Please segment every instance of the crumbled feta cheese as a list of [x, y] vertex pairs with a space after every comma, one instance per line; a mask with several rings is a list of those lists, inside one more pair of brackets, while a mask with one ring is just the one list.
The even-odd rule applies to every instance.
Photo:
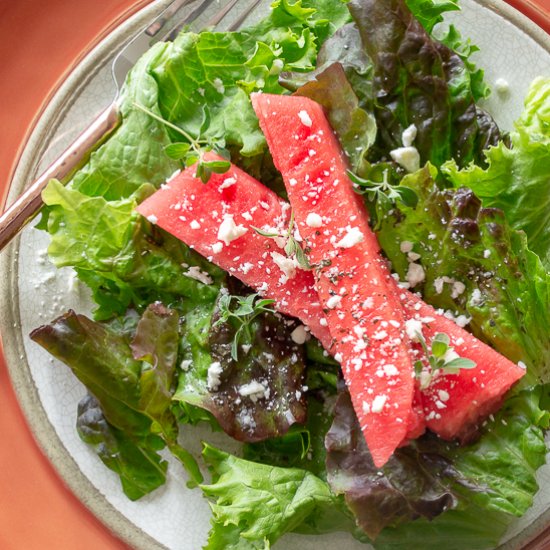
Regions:
[[338, 295], [333, 295], [327, 300], [326, 304], [327, 308], [332, 309], [334, 309], [340, 306], [342, 299], [342, 297]]
[[412, 251], [413, 249], [414, 244], [412, 242], [408, 241], [402, 241], [400, 244], [400, 251], [403, 253], [408, 253]]
[[317, 228], [322, 227], [323, 223], [322, 217], [318, 214], [313, 212], [311, 212], [307, 215], [306, 220], [306, 225], [312, 228]]
[[217, 188], [220, 192], [225, 189], [230, 187], [237, 183], [237, 182], [236, 178], [232, 177], [228, 177], [223, 180], [222, 184]]
[[212, 391], [217, 391], [221, 382], [220, 375], [222, 374], [223, 370], [220, 362], [213, 362], [209, 367], [207, 373], [207, 382], [208, 388]]
[[420, 336], [422, 335], [422, 321], [415, 319], [407, 319], [405, 323], [405, 328], [407, 335], [411, 341], [418, 341]]
[[420, 156], [418, 150], [414, 147], [409, 146], [407, 147], [401, 147], [390, 151], [390, 155], [394, 161], [406, 170], [411, 173], [417, 171], [420, 167]]
[[201, 226], [200, 225], [196, 220], [192, 220], [190, 223], [190, 227], [195, 230], [200, 229]]
[[339, 363], [341, 363], [343, 361], [343, 357], [341, 353], [340, 354], [339, 352], [334, 355], [334, 359]]
[[503, 78], [498, 78], [495, 82], [495, 88], [496, 92], [500, 95], [504, 95], [508, 93], [510, 89], [508, 81]]
[[371, 410], [372, 413], [381, 413], [387, 400], [387, 396], [383, 395], [377, 395], [374, 399], [372, 403]]
[[270, 389], [259, 382], [255, 380], [251, 382], [240, 386], [238, 391], [241, 396], [245, 396], [249, 397], [254, 402], [262, 398], [268, 398], [270, 393]]
[[224, 214], [223, 220], [219, 228], [217, 237], [227, 245], [231, 242], [244, 235], [249, 229], [241, 225], [236, 225], [233, 218], [233, 215], [229, 214]]
[[526, 364], [522, 361], [518, 361], [518, 363], [517, 363], [519, 367], [525, 370], [527, 369], [527, 368]]
[[364, 241], [364, 235], [358, 227], [348, 227], [346, 235], [339, 241], [335, 245], [336, 247], [341, 248], [350, 248], [363, 241]]
[[425, 272], [422, 266], [413, 262], [410, 264], [406, 275], [406, 279], [410, 286], [413, 287], [425, 280]]
[[459, 281], [453, 281], [452, 285], [451, 298], [455, 299], [464, 292], [466, 288], [464, 284], [465, 283], [463, 283]]
[[483, 256], [485, 259], [489, 258], [491, 254], [491, 250], [489, 249], [485, 249], [483, 255]]
[[449, 400], [450, 396], [448, 392], [444, 390], [438, 390], [438, 394], [439, 398], [442, 402], [445, 402]]
[[153, 224], [157, 224], [158, 220], [157, 216], [153, 214], [150, 214], [147, 218], [148, 221]]
[[299, 325], [293, 330], [291, 334], [291, 338], [295, 343], [300, 345], [305, 343], [309, 338], [310, 336], [308, 332], [305, 329], [304, 325]]
[[412, 146], [413, 143], [416, 138], [417, 134], [417, 127], [413, 124], [407, 128], [403, 131], [402, 136], [402, 142], [404, 147], [408, 147]]
[[216, 77], [212, 82], [213, 85], [217, 92], [223, 95], [225, 91], [225, 88], [222, 81], [219, 77]]
[[319, 320], [319, 324], [322, 326], [328, 326], [328, 321], [327, 323], [326, 317], [325, 319], [324, 317]]
[[389, 377], [398, 375], [399, 372], [396, 366], [392, 364], [387, 364], [382, 367], [383, 371], [384, 371], [385, 375]]
[[303, 125], [310, 127], [312, 126], [312, 121], [309, 114], [305, 110], [301, 110], [298, 112], [298, 116]]
[[193, 361], [189, 359], [185, 359], [187, 360], [182, 360], [180, 367], [183, 371], [187, 371], [190, 367], [192, 365]]
[[217, 242], [210, 246], [214, 254], [217, 254], [221, 252], [223, 248], [223, 243], [221, 242]]
[[296, 274], [296, 270], [298, 265], [295, 259], [292, 259], [277, 252], [271, 252], [271, 256], [274, 262], [280, 269], [288, 280], [294, 278]]
[[197, 280], [202, 283], [208, 285], [213, 283], [213, 281], [209, 274], [200, 270], [199, 266], [192, 266], [183, 274], [186, 276], [193, 279]]

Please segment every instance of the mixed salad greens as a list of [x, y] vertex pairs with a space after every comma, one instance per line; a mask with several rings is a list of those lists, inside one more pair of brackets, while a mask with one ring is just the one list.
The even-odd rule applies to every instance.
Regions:
[[[275, 0], [269, 15], [258, 24], [237, 32], [183, 32], [171, 43], [157, 43], [130, 72], [121, 97], [122, 122], [66, 186], [52, 180], [43, 194], [45, 206], [39, 226], [52, 235], [48, 252], [55, 266], [72, 266], [97, 303], [92, 319], [72, 311], [31, 333], [33, 339], [69, 366], [90, 392], [78, 406], [77, 431], [108, 467], [119, 475], [124, 493], [134, 501], [165, 484], [168, 465], [159, 452], [167, 447], [187, 470], [191, 486], [199, 486], [211, 503], [213, 518], [206, 549], [268, 548], [287, 532], [315, 534], [345, 530], [378, 549], [435, 547], [443, 541], [449, 549], [481, 549], [495, 546], [513, 519], [527, 512], [537, 491], [536, 471], [546, 460], [545, 434], [550, 424], [550, 117], [550, 78], [533, 82], [521, 117], [508, 135], [475, 103], [490, 94], [482, 74], [469, 57], [477, 49], [454, 28], [436, 29], [446, 11], [459, 9], [454, 0]], [[211, 147], [280, 194], [285, 192], [248, 97], [255, 91], [283, 94], [289, 90], [321, 102], [346, 152], [382, 248], [402, 282], [406, 279], [410, 261], [400, 248], [402, 241], [413, 242], [425, 276], [414, 288], [429, 304], [469, 321], [467, 329], [508, 358], [527, 365], [527, 374], [508, 396], [502, 408], [479, 427], [479, 438], [467, 445], [446, 442], [429, 433], [399, 449], [381, 470], [373, 465], [337, 364], [313, 338], [300, 345], [290, 337], [296, 325], [286, 321], [248, 288], [134, 211], [136, 206], [186, 163], [202, 162], [202, 151]], [[205, 443], [202, 457], [194, 457], [178, 443], [178, 433], [192, 430], [201, 422], [243, 441], [238, 457]], [[402, 133], [414, 123], [421, 168], [408, 173], [389, 154], [402, 145]], [[235, 388], [251, 383], [260, 368], [279, 406], [270, 409], [259, 406], [253, 394], [240, 398]], [[224, 364], [224, 384], [212, 384], [212, 362]], [[224, 166], [204, 166], [205, 177]], [[453, 280], [465, 285], [460, 293], [453, 292]]]

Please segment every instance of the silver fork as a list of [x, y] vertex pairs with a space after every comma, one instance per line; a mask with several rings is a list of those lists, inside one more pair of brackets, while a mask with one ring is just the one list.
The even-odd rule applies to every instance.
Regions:
[[[98, 143], [108, 136], [119, 124], [119, 93], [129, 71], [141, 55], [155, 43], [160, 41], [173, 40], [184, 27], [192, 25], [211, 4], [220, 0], [173, 0], [160, 15], [138, 34], [129, 41], [113, 61], [112, 72], [116, 87], [116, 98], [88, 127], [6, 210], [0, 217], [0, 251], [12, 240], [27, 223], [35, 217], [43, 204], [41, 193], [51, 178], [65, 182], [84, 161]], [[203, 28], [217, 27], [223, 23], [236, 5], [244, 0], [229, 0], [210, 16]], [[223, 29], [231, 31], [237, 30], [263, 0], [250, 0], [240, 15]]]

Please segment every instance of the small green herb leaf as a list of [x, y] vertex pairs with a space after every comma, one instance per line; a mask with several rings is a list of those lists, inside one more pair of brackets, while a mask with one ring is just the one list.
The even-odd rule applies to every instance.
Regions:
[[175, 142], [166, 146], [164, 150], [168, 157], [174, 160], [181, 160], [186, 158], [190, 150], [191, 146], [189, 143], [181, 142]]
[[[252, 321], [259, 315], [263, 313], [275, 313], [275, 310], [269, 307], [276, 301], [271, 299], [259, 298], [258, 294], [252, 294], [245, 297], [226, 294], [220, 298], [218, 303], [219, 313], [219, 317], [214, 326], [224, 323], [231, 322], [236, 326], [236, 330], [231, 348], [231, 356], [234, 361], [238, 360], [238, 351], [240, 342], [245, 335], [252, 336], [246, 332], [250, 331]], [[231, 306], [235, 303], [234, 307]]]

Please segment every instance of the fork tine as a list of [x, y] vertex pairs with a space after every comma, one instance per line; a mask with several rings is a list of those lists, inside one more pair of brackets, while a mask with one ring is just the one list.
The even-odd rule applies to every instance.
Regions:
[[205, 28], [215, 27], [220, 23], [227, 14], [240, 0], [231, 0], [220, 10], [209, 19], [205, 26]]
[[228, 31], [234, 31], [240, 28], [240, 27], [244, 22], [251, 14], [254, 9], [260, 4], [262, 0], [253, 0], [246, 8], [241, 16], [229, 26]]

